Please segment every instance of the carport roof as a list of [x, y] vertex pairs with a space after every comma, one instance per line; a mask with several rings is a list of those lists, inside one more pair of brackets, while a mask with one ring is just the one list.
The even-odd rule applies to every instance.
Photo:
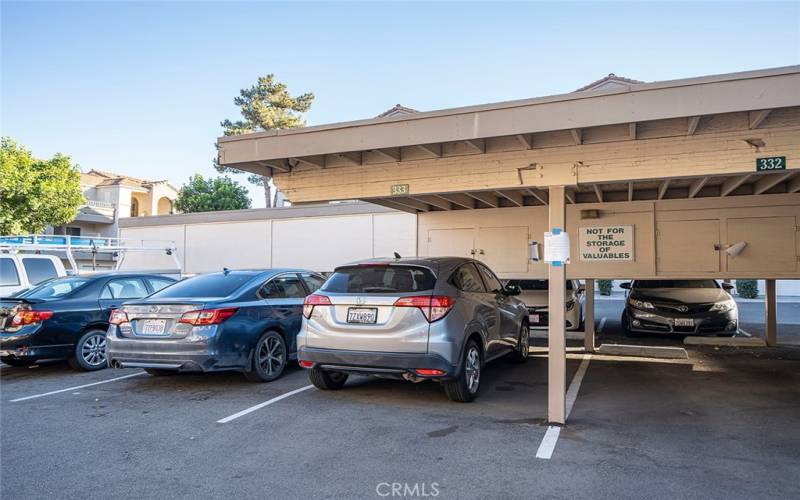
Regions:
[[299, 162], [325, 166], [325, 155], [351, 153], [377, 152], [389, 159], [396, 155], [389, 148], [412, 146], [434, 150], [443, 143], [562, 130], [578, 131], [590, 127], [744, 111], [766, 110], [800, 105], [800, 65], [777, 68], [650, 83], [632, 83], [625, 87], [577, 92], [559, 95], [456, 108], [285, 130], [277, 130], [219, 138], [219, 160], [221, 164], [261, 173], [267, 168], [285, 172]]

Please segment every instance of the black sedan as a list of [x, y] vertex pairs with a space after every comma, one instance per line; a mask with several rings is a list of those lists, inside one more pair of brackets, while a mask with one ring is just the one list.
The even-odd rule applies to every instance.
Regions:
[[738, 309], [736, 303], [728, 292], [733, 286], [726, 284], [720, 284], [711, 278], [700, 280], [637, 280], [620, 284], [622, 288], [627, 290], [625, 309], [622, 316], [622, 327], [627, 334], [642, 334], [647, 333], [693, 335], [723, 335], [734, 336], [738, 329]]
[[73, 368], [89, 371], [107, 367], [106, 346], [106, 333], [109, 326], [108, 320], [111, 311], [121, 306], [124, 301], [145, 297], [175, 282], [172, 278], [159, 275], [136, 273], [106, 273], [84, 276], [74, 276], [52, 279], [13, 297], [0, 299], [0, 361], [13, 366], [27, 366], [44, 359], [67, 359]]

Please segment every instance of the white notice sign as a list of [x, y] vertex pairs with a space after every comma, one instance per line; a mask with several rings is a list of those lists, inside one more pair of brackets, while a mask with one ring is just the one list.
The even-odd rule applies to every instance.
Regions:
[[565, 232], [562, 231], [557, 233], [547, 232], [544, 233], [544, 261], [550, 263], [550, 262], [569, 263], [570, 259], [570, 242], [569, 235]]
[[606, 226], [584, 227], [579, 228], [579, 252], [581, 261], [634, 261], [634, 227], [630, 225], [622, 225], [620, 226]]

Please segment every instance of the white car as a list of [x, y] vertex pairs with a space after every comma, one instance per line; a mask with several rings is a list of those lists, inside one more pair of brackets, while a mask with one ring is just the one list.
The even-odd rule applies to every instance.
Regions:
[[[548, 299], [548, 280], [534, 279], [513, 279], [508, 281], [507, 286], [517, 286], [521, 292], [517, 298], [527, 305], [529, 315], [529, 325], [531, 329], [547, 329], [549, 322]], [[583, 307], [585, 296], [585, 287], [577, 280], [566, 280], [566, 330], [583, 330], [584, 314]]]
[[8, 297], [20, 291], [25, 290], [51, 278], [66, 276], [66, 271], [62, 262], [58, 257], [51, 255], [35, 254], [2, 253], [0, 257], [0, 297]]

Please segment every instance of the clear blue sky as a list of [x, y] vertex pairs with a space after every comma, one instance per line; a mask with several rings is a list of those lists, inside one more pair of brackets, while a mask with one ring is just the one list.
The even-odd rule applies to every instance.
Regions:
[[[437, 4], [315, 3], [2, 3], [2, 130], [43, 157], [59, 151], [70, 155], [83, 169], [98, 168], [150, 179], [167, 179], [179, 187], [192, 173], [215, 174], [211, 165], [220, 119], [239, 117], [232, 101], [239, 89], [253, 83], [259, 74], [274, 73], [296, 93], [314, 91], [317, 99], [306, 119], [309, 125], [372, 117], [397, 103], [426, 110], [568, 92], [610, 73], [650, 81], [797, 64], [800, 60], [800, 3], [441, 3]], [[254, 206], [264, 206], [259, 189], [253, 191]]]

